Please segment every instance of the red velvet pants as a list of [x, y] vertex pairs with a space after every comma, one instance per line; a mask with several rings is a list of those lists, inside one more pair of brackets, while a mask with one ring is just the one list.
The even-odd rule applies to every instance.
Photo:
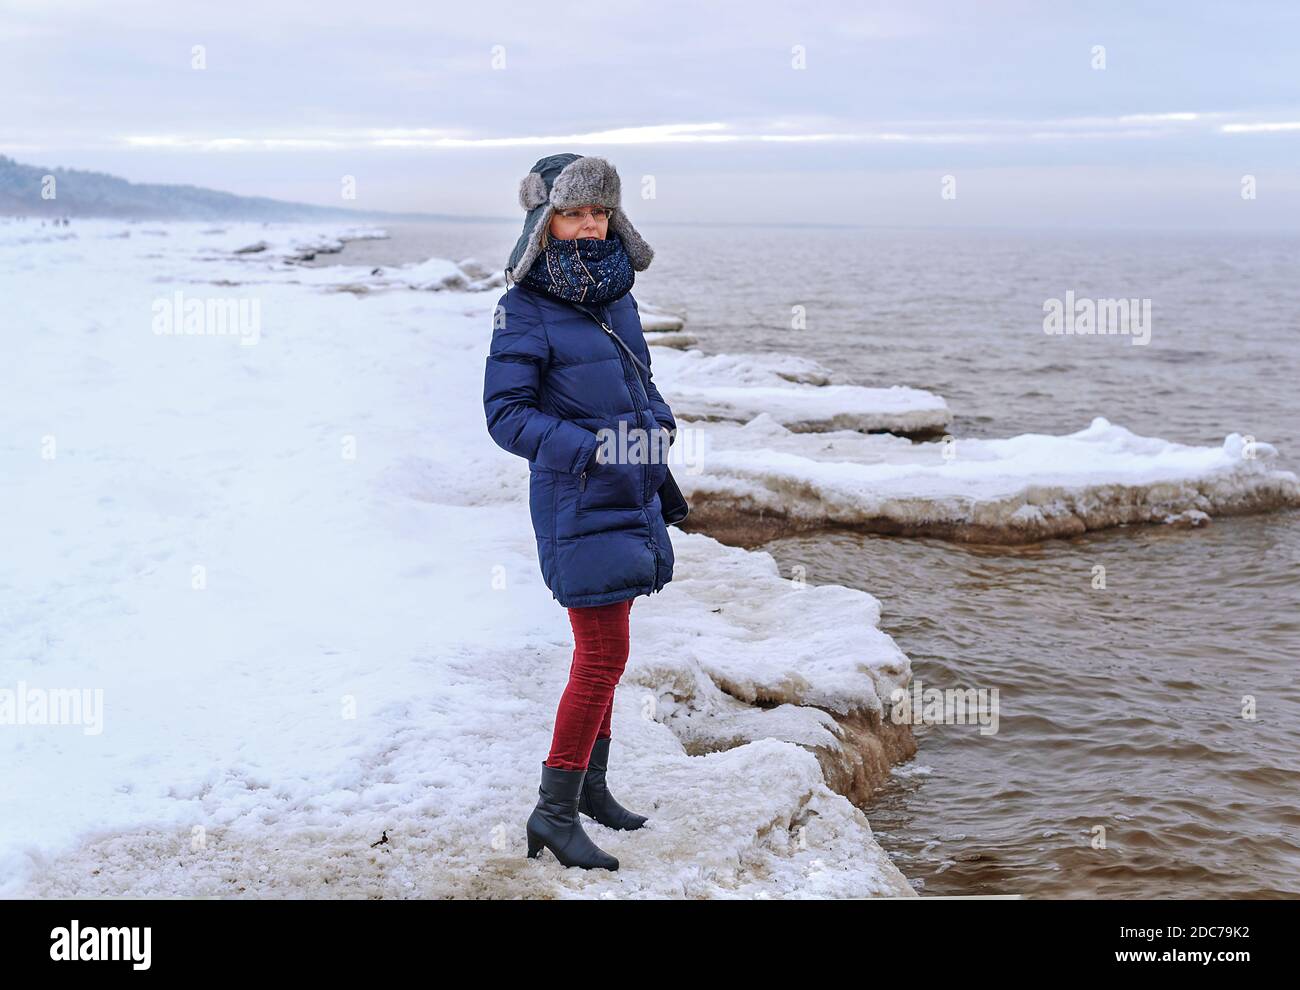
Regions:
[[629, 615], [634, 598], [605, 605], [567, 609], [576, 642], [568, 682], [559, 702], [551, 750], [545, 765], [566, 770], [586, 769], [596, 736], [610, 737], [613, 696], [629, 655]]

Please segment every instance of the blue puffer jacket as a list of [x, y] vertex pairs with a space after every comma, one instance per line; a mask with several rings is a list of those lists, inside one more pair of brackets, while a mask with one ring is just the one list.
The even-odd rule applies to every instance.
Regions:
[[[675, 419], [652, 379], [645, 376], [593, 318], [566, 302], [516, 284], [499, 298], [484, 387], [484, 406], [489, 434], [501, 448], [528, 459], [530, 466], [530, 510], [543, 580], [562, 607], [596, 606], [657, 592], [673, 578], [674, 554], [657, 492], [668, 471], [662, 458], [593, 463], [603, 427], [618, 439], [620, 422], [625, 424], [630, 442], [638, 428], [658, 443], [654, 430], [676, 431]], [[589, 305], [653, 372], [635, 301], [630, 292], [606, 305]]]

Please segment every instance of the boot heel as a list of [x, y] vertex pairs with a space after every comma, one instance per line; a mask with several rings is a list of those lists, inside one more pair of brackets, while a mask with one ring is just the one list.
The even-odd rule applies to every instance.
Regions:
[[527, 832], [527, 839], [528, 847], [527, 858], [538, 858], [542, 849], [544, 844], [542, 839], [534, 836], [532, 832]]

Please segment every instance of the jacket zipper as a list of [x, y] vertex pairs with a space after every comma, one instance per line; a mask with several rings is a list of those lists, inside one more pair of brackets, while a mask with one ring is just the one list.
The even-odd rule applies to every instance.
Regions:
[[[609, 335], [618, 353], [621, 368], [625, 371], [624, 379], [635, 408], [638, 428], [644, 430], [639, 404], [626, 376], [627, 365], [624, 359], [623, 348], [610, 327], [604, 320], [597, 320], [602, 329]], [[649, 472], [647, 465], [642, 463], [642, 510], [646, 520], [648, 532], [653, 532], [648, 510], [645, 506]], [[655, 562], [655, 575], [653, 585], [655, 591], [661, 590], [660, 576], [661, 570], [660, 555], [652, 537], [647, 541], [654, 556]], [[585, 488], [585, 470], [580, 480], [580, 491]], [[602, 312], [608, 315], [606, 307], [602, 306]]]
[[[620, 365], [624, 372], [625, 383], [633, 402], [636, 414], [638, 429], [644, 430], [639, 403], [627, 379], [627, 363], [624, 359], [622, 348], [617, 340], [613, 340], [615, 335], [611, 328], [605, 321], [601, 320], [600, 325], [605, 332], [610, 336], [617, 350], [620, 361]], [[641, 488], [642, 488], [641, 500], [642, 504], [647, 500], [648, 470], [644, 462], [642, 466]]]

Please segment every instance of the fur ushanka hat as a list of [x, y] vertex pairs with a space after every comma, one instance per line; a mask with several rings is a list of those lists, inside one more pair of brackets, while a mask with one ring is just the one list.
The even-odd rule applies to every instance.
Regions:
[[505, 269], [508, 281], [520, 281], [543, 250], [541, 241], [555, 211], [586, 205], [597, 205], [612, 209], [608, 229], [618, 235], [635, 271], [646, 270], [653, 257], [653, 251], [634, 228], [621, 207], [621, 185], [617, 170], [604, 158], [565, 153], [541, 158], [519, 184], [519, 203], [528, 211], [521, 236], [515, 246]]

